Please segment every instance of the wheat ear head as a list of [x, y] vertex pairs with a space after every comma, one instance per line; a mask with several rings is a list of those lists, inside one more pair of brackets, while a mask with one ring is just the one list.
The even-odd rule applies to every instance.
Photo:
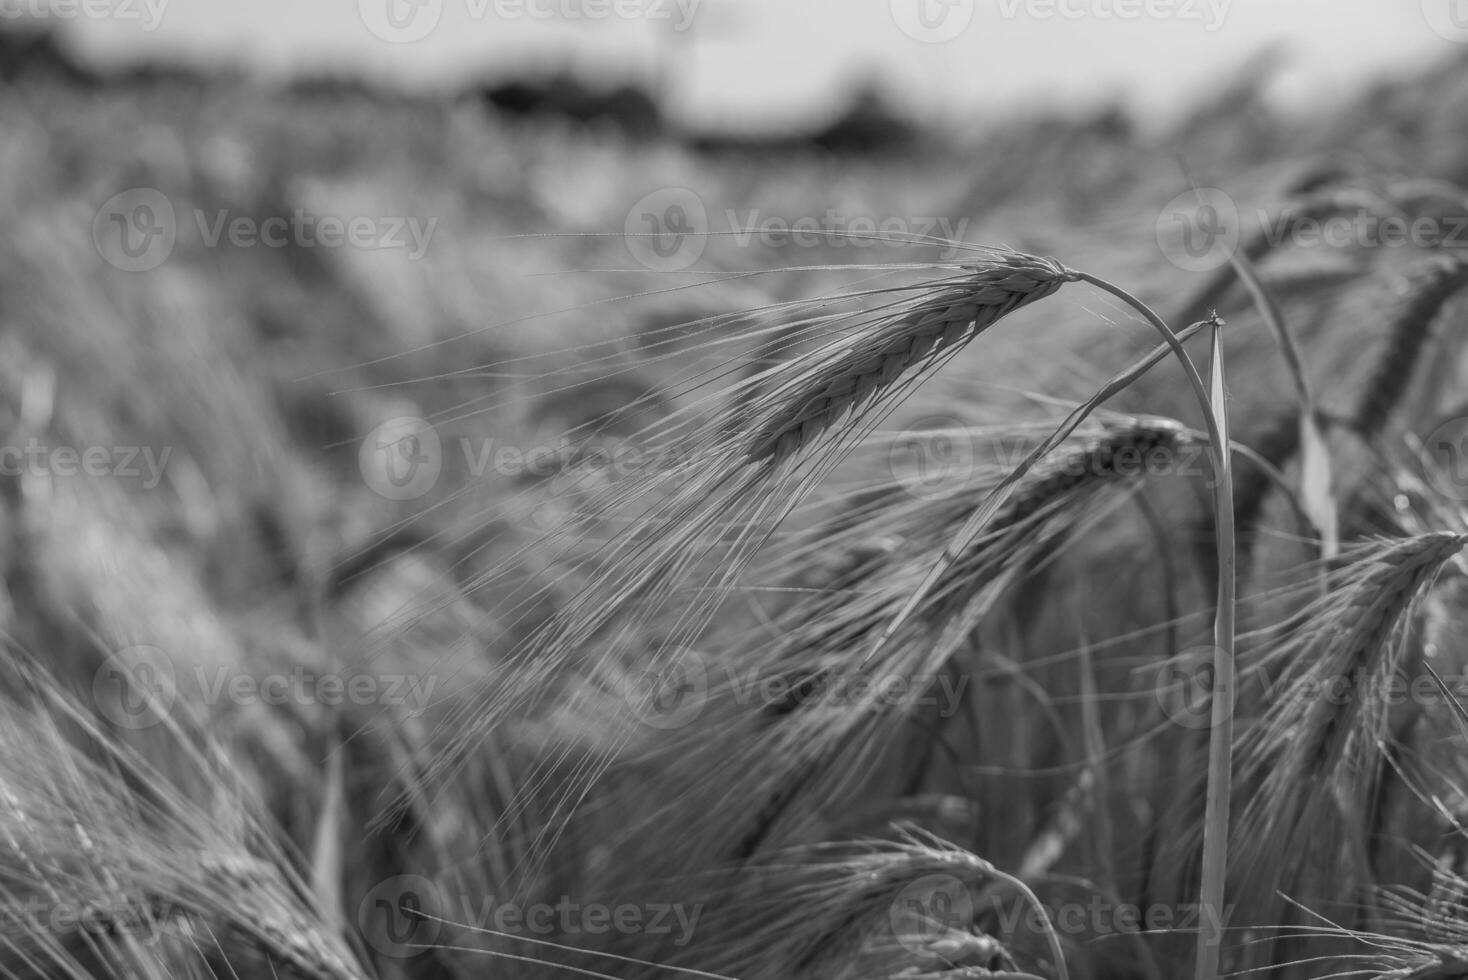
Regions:
[[[1347, 714], [1368, 700], [1372, 692], [1356, 690], [1355, 684], [1367, 669], [1375, 676], [1393, 668], [1395, 658], [1388, 655], [1395, 632], [1429, 580], [1464, 546], [1465, 536], [1450, 532], [1432, 532], [1391, 543], [1351, 568], [1341, 590], [1323, 605], [1331, 617], [1320, 626], [1321, 640], [1312, 643], [1318, 654], [1303, 661], [1310, 665], [1305, 673], [1343, 679], [1350, 685], [1345, 707]], [[1291, 757], [1305, 768], [1290, 777], [1303, 784], [1315, 766], [1338, 760], [1350, 731], [1333, 699], [1312, 699], [1309, 712], [1288, 742]]]
[[[976, 897], [995, 884], [1018, 894], [1049, 922], [1029, 886], [977, 856], [934, 838], [903, 835], [903, 840], [815, 844], [789, 848], [741, 869], [722, 881], [724, 892], [708, 903], [711, 915], [700, 938], [702, 975], [735, 973], [750, 980], [783, 980], [787, 978], [848, 978], [918, 974], [942, 962], [946, 953], [977, 945], [972, 911], [935, 902], [933, 897]], [[996, 937], [986, 937], [992, 967], [979, 975], [1011, 976], [1012, 959]], [[1058, 939], [1047, 929], [1054, 974], [1064, 980], [1066, 967]]]
[[[1310, 868], [1309, 855], [1337, 840], [1367, 811], [1374, 778], [1357, 770], [1379, 739], [1386, 714], [1377, 689], [1400, 668], [1409, 620], [1426, 589], [1447, 562], [1463, 548], [1467, 535], [1437, 531], [1402, 539], [1369, 541], [1346, 552], [1343, 565], [1330, 575], [1327, 593], [1292, 620], [1287, 636], [1259, 659], [1256, 669], [1265, 671], [1277, 664], [1284, 673], [1259, 722], [1247, 732], [1239, 747], [1241, 784], [1255, 788], [1236, 831], [1239, 841], [1238, 868], [1248, 868], [1253, 899], [1242, 903], [1259, 911], [1275, 907], [1279, 890], [1291, 895], [1302, 884], [1298, 877]], [[1349, 868], [1330, 871], [1336, 892], [1354, 879]], [[1252, 952], [1268, 956], [1269, 940]]]
[[[886, 740], [914, 707], [892, 702], [862, 713], [842, 712], [833, 720], [821, 691], [850, 678], [930, 678], [948, 667], [974, 627], [1038, 565], [1075, 534], [1105, 492], [1124, 492], [1150, 474], [1174, 468], [1178, 450], [1192, 440], [1189, 431], [1175, 420], [1156, 416], [1134, 416], [1108, 421], [1094, 434], [1069, 441], [1028, 474], [985, 534], [950, 567], [899, 642], [888, 645], [879, 661], [858, 663], [851, 654], [862, 651], [903, 600], [909, 588], [985, 495], [971, 491], [879, 509], [866, 521], [839, 514], [836, 528], [817, 527], [811, 538], [835, 544], [890, 537], [904, 542], [896, 559], [865, 564], [816, 601], [798, 608], [773, 651], [762, 651], [770, 677], [779, 677], [784, 695], [765, 706], [764, 715], [800, 749], [781, 752], [781, 735], [772, 732], [768, 746], [781, 763], [760, 762], [742, 796], [765, 801], [742, 831], [732, 855], [746, 861], [770, 841], [788, 814], [814, 811], [822, 794], [860, 768], [872, 745]], [[811, 711], [823, 713], [805, 721]]]
[[1378, 435], [1409, 389], [1423, 349], [1426, 345], [1433, 325], [1449, 302], [1468, 284], [1468, 262], [1457, 256], [1435, 256], [1410, 274], [1411, 295], [1388, 326], [1386, 344], [1362, 390], [1352, 417], [1353, 428], [1367, 439]]
[[757, 420], [749, 441], [748, 458], [755, 462], [787, 458], [837, 422], [847, 411], [893, 385], [902, 375], [921, 362], [962, 346], [1006, 315], [1054, 293], [1063, 283], [1077, 281], [1078, 275], [1053, 259], [1000, 250], [990, 259], [965, 268], [970, 274], [936, 295], [921, 300], [894, 317], [885, 317], [853, 340], [829, 344], [789, 363], [789, 375], [774, 391], [778, 404]]
[[[1157, 416], [1131, 416], [1104, 423], [1097, 433], [1065, 443], [1028, 474], [995, 517], [989, 532], [979, 539], [949, 568], [914, 621], [920, 634], [913, 647], [900, 649], [877, 665], [854, 663], [848, 654], [870, 640], [897, 608], [912, 585], [982, 501], [987, 487], [925, 500], [865, 503], [857, 514], [841, 513], [833, 522], [811, 529], [809, 541], [856, 552], [874, 539], [900, 542], [884, 560], [852, 561], [838, 580], [823, 584], [828, 591], [788, 614], [792, 620], [782, 627], [784, 640], [762, 654], [766, 667], [787, 681], [788, 696], [774, 701], [765, 710], [772, 716], [783, 716], [816, 699], [819, 683], [833, 673], [929, 673], [942, 667], [952, 652], [951, 644], [934, 648], [930, 634], [976, 599], [980, 605], [965, 612], [960, 633], [966, 634], [1002, 595], [1073, 535], [1094, 509], [1095, 497], [1110, 490], [1127, 490], [1146, 476], [1176, 469], [1179, 449], [1191, 442], [1191, 432], [1175, 420]], [[803, 548], [805, 564], [783, 570], [792, 581], [818, 581], [818, 549]]]
[[1177, 452], [1192, 441], [1190, 430], [1175, 420], [1159, 416], [1132, 416], [1103, 422], [1100, 434], [1079, 441], [1074, 446], [1064, 445], [1052, 456], [1040, 462], [1020, 485], [995, 520], [997, 526], [1011, 526], [1022, 523], [1051, 504], [1074, 492], [1120, 480], [1126, 483], [1153, 471], [1159, 459], [1170, 460], [1170, 468], [1175, 468]]

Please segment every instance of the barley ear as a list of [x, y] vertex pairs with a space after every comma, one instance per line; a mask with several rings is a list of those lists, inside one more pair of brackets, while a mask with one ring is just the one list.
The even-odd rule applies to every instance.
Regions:
[[1000, 250], [993, 259], [964, 267], [968, 274], [937, 294], [914, 303], [894, 318], [886, 318], [854, 339], [829, 344], [791, 362], [772, 394], [777, 404], [754, 419], [747, 452], [750, 462], [780, 461], [794, 454], [839, 421], [849, 411], [858, 410], [898, 382], [911, 369], [959, 349], [1008, 314], [1047, 297], [1078, 276], [1055, 260]]

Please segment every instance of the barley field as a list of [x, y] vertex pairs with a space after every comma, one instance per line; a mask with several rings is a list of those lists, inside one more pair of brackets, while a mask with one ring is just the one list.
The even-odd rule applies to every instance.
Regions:
[[332, 78], [277, 80], [165, 67], [104, 75], [7, 34], [0, 60], [0, 977], [11, 978], [822, 980], [1468, 979], [1468, 470], [1468, 57], [1442, 58], [1303, 119], [1279, 111], [1255, 62], [1166, 128], [1140, 126], [1125, 110], [1017, 112], [941, 131], [869, 112], [810, 139], [689, 138], [624, 91], [596, 110], [516, 111], [524, 91], [432, 96]]

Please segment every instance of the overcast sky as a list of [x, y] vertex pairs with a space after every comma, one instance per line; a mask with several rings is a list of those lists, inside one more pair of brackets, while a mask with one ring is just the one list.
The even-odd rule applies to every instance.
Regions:
[[1468, 0], [248, 0], [0, 0], [0, 13], [51, 4], [84, 50], [103, 58], [158, 52], [245, 63], [278, 72], [302, 65], [337, 66], [425, 85], [456, 83], [468, 72], [492, 74], [569, 60], [584, 68], [650, 81], [662, 73], [679, 112], [706, 122], [791, 121], [823, 110], [857, 78], [877, 79], [928, 111], [1015, 110], [1028, 99], [1079, 105], [1120, 94], [1153, 115], [1198, 94], [1272, 40], [1290, 43], [1296, 68], [1282, 79], [1277, 93], [1287, 104], [1340, 95], [1383, 71], [1400, 71], [1468, 45]]

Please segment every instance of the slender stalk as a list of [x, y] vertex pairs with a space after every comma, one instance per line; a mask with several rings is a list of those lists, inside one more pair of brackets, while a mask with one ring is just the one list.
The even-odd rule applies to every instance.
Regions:
[[[1234, 678], [1232, 600], [1230, 593], [1226, 607], [1221, 595], [1215, 630], [1228, 609], [1227, 656], [1223, 652], [1222, 641], [1215, 639], [1209, 766], [1205, 812], [1200, 905], [1215, 914], [1205, 916], [1200, 926], [1196, 972], [1198, 977], [1210, 980], [1219, 974], [1227, 860], [1233, 731]], [[1224, 363], [1219, 327], [1215, 325], [1210, 340], [1210, 387], [1213, 416], [1225, 446], [1229, 441]], [[1234, 584], [1232, 573], [1236, 558], [1233, 549], [1231, 468], [1224, 471], [1229, 515], [1228, 548], [1218, 544], [1220, 566], [1226, 557], [1230, 565], [1228, 584], [1231, 593]], [[1332, 540], [1330, 531], [1325, 532], [1327, 542]], [[1220, 569], [1220, 590], [1224, 580]]]
[[[864, 669], [906, 623], [982, 532], [993, 520], [1015, 491], [1020, 482], [1040, 460], [1046, 457], [1066, 439], [1102, 404], [1129, 386], [1168, 355], [1170, 340], [1110, 379], [1089, 398], [1075, 408], [1051, 434], [1014, 467], [988, 494], [981, 506], [973, 511], [965, 523], [953, 536], [920, 585], [909, 596], [905, 604], [886, 626], [859, 666]], [[1188, 337], [1209, 324], [1206, 320], [1187, 327], [1178, 337]]]
[[1204, 913], [1198, 939], [1195, 980], [1215, 980], [1219, 971], [1221, 936], [1214, 933], [1222, 925], [1231, 781], [1231, 754], [1233, 723], [1236, 568], [1232, 479], [1229, 444], [1220, 428], [1213, 401], [1198, 372], [1170, 328], [1143, 303], [1118, 286], [1082, 272], [1079, 279], [1104, 290], [1136, 309], [1168, 342], [1181, 362], [1204, 414], [1213, 479], [1217, 565], [1217, 598], [1214, 625], [1214, 672], [1212, 688], [1212, 709], [1200, 892], [1200, 904]]
[[[1214, 980], [1218, 973], [1221, 936], [1211, 930], [1222, 923], [1230, 793], [1235, 631], [1236, 563], [1231, 450], [1227, 433], [1217, 329], [1222, 323], [1214, 314], [1214, 379], [1219, 391], [1211, 395], [1176, 333], [1153, 311], [1125, 289], [1087, 273], [1065, 270], [1072, 280], [1089, 283], [1130, 305], [1157, 331], [1182, 367], [1203, 412], [1211, 465], [1217, 560], [1217, 599], [1214, 623], [1214, 671], [1212, 687], [1212, 728], [1210, 737], [1201, 886], [1201, 907], [1211, 914], [1199, 935], [1197, 980]], [[1077, 410], [1053, 435], [1015, 468], [964, 525], [898, 613], [889, 622], [863, 660], [863, 667], [887, 644], [992, 517], [1027, 469], [1070, 431], [1103, 399], [1113, 392], [1102, 392]]]
[[1321, 537], [1321, 558], [1334, 559], [1339, 551], [1338, 515], [1332, 495], [1332, 468], [1330, 458], [1318, 420], [1318, 404], [1310, 389], [1299, 350], [1272, 295], [1260, 280], [1247, 257], [1235, 254], [1231, 260], [1238, 276], [1245, 285], [1262, 317], [1275, 335], [1293, 380], [1300, 405], [1299, 440], [1301, 455], [1301, 497], [1309, 522]]
[[1053, 958], [1057, 980], [1069, 980], [1069, 973], [1062, 945], [1054, 925], [1037, 895], [1023, 880], [991, 866], [989, 871], [993, 876], [1015, 888], [1032, 906], [1038, 913], [1038, 919], [1043, 925], [1043, 930]]

